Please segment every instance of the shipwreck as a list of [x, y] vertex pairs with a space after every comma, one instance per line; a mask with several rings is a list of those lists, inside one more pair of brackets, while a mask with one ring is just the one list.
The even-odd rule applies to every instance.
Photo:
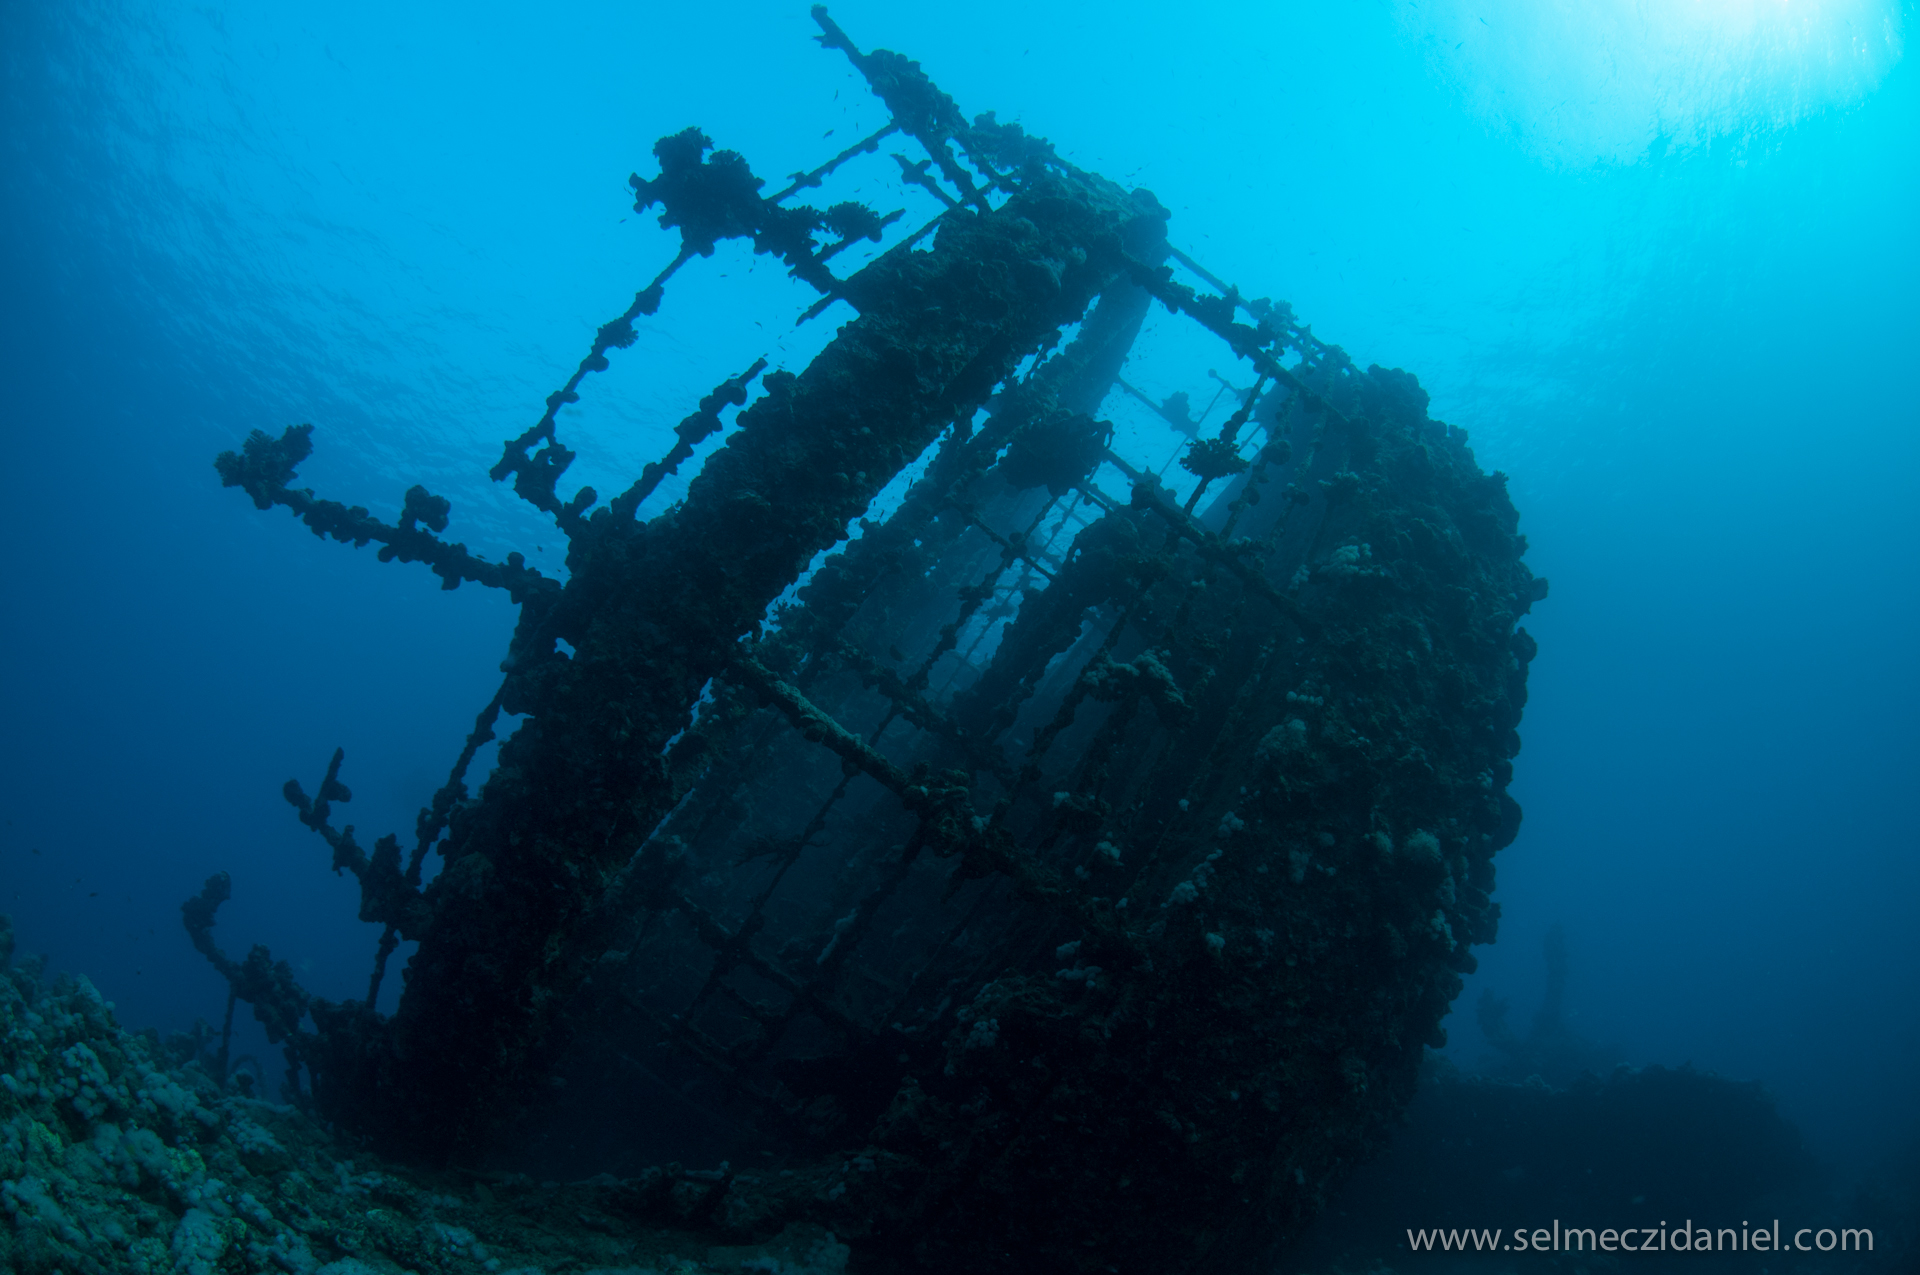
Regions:
[[[1249, 1261], [1291, 1228], [1399, 1117], [1478, 945], [1495, 938], [1494, 860], [1521, 820], [1507, 792], [1534, 643], [1518, 623], [1546, 589], [1529, 571], [1504, 477], [1481, 472], [1461, 430], [1434, 420], [1413, 375], [1353, 363], [1277, 301], [1247, 297], [1175, 247], [1157, 199], [1078, 168], [1019, 126], [965, 116], [913, 61], [856, 43], [818, 8], [822, 44], [850, 59], [888, 109], [889, 124], [771, 195], [746, 160], [693, 129], [662, 139], [635, 201], [682, 237], [679, 255], [598, 331], [578, 367], [491, 469], [568, 537], [564, 578], [448, 540], [450, 502], [414, 486], [394, 523], [296, 486], [313, 428], [256, 433], [217, 461], [221, 481], [335, 539], [510, 595], [520, 610], [497, 692], [412, 831], [362, 846], [335, 816], [348, 794], [337, 753], [313, 792], [290, 780], [286, 797], [362, 887], [361, 918], [385, 926], [366, 1001], [315, 1000], [264, 947], [230, 958], [213, 938], [224, 873], [183, 908], [190, 934], [287, 1053], [287, 1094], [388, 1155], [428, 1163], [480, 1163], [569, 1068], [568, 1101], [610, 1112], [602, 1136], [659, 1155], [619, 1169], [633, 1215], [748, 1238], [802, 1219], [833, 1228], [869, 1269], [1187, 1271]], [[619, 493], [570, 490], [558, 417], [670, 298], [671, 277], [730, 238], [781, 262], [848, 320], [806, 367], [744, 366], [681, 420], [672, 449]], [[1126, 373], [1156, 307], [1218, 348], [1215, 402], [1149, 396]], [[940, 208], [919, 228], [863, 204], [801, 202], [853, 163], [879, 164]], [[394, 1015], [372, 1008], [399, 941], [418, 941]], [[521, 719], [474, 792], [466, 771], [505, 713]], [[683, 501], [643, 519], [640, 505], [698, 455]], [[846, 249], [884, 242], [857, 270], [835, 270]]]

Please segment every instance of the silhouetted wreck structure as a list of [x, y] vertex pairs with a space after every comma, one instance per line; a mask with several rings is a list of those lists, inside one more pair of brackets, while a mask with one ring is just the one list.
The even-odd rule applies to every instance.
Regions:
[[[658, 144], [659, 176], [632, 184], [683, 246], [492, 469], [569, 536], [566, 581], [444, 541], [449, 503], [415, 486], [396, 525], [292, 487], [311, 427], [261, 434], [217, 462], [223, 481], [337, 539], [508, 592], [521, 609], [501, 686], [406, 849], [391, 835], [368, 851], [331, 821], [346, 793], [337, 754], [315, 796], [289, 782], [288, 798], [363, 886], [362, 918], [387, 926], [367, 1002], [312, 1001], [264, 949], [231, 962], [210, 937], [224, 877], [186, 907], [189, 929], [289, 1052], [321, 1114], [401, 1157], [472, 1162], [565, 1052], [599, 1036], [644, 1059], [661, 1100], [723, 1113], [751, 1138], [752, 1156], [709, 1171], [654, 1167], [630, 1181], [635, 1212], [735, 1234], [767, 1233], [798, 1217], [829, 1224], [873, 1264], [938, 1269], [1184, 1270], [1260, 1251], [1397, 1117], [1478, 943], [1494, 938], [1492, 854], [1514, 838], [1520, 812], [1506, 794], [1533, 643], [1515, 624], [1540, 595], [1501, 476], [1480, 473], [1460, 431], [1433, 421], [1411, 375], [1354, 365], [1274, 302], [1245, 299], [1167, 244], [1167, 212], [1151, 197], [1078, 169], [1020, 127], [965, 117], [911, 60], [854, 43], [818, 8], [823, 43], [846, 54], [890, 110], [891, 123], [770, 198], [744, 160], [691, 129]], [[668, 455], [613, 500], [560, 488], [571, 459], [555, 416], [661, 304], [668, 275], [725, 238], [746, 238], [822, 293], [858, 314], [797, 374], [756, 363], [699, 403]], [[1211, 334], [1246, 367], [1218, 425], [1118, 379], [1154, 305]], [[793, 199], [892, 138], [900, 181], [939, 199], [939, 215], [842, 278], [833, 260], [894, 222], [858, 204], [802, 208]], [[745, 403], [676, 506], [642, 521], [638, 506]], [[476, 797], [462, 779], [501, 712], [524, 716]], [[419, 940], [394, 1017], [371, 1008], [397, 940]]]
[[1570, 1027], [1565, 1014], [1565, 995], [1569, 964], [1564, 928], [1557, 922], [1546, 931], [1543, 944], [1546, 984], [1542, 1000], [1524, 1036], [1508, 1024], [1509, 1002], [1488, 988], [1483, 991], [1475, 1012], [1483, 1037], [1494, 1052], [1484, 1058], [1478, 1069], [1487, 1076], [1514, 1082], [1536, 1081], [1561, 1088], [1571, 1084], [1584, 1074], [1606, 1076], [1623, 1063], [1621, 1050], [1591, 1041]]

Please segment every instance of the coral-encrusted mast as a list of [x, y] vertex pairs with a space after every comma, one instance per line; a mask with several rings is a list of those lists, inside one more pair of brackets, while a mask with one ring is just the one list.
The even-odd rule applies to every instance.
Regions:
[[[1479, 942], [1493, 939], [1492, 854], [1512, 840], [1520, 814], [1506, 794], [1532, 641], [1514, 625], [1545, 589], [1525, 568], [1512, 505], [1406, 373], [1357, 368], [1270, 301], [1247, 301], [1168, 246], [1159, 203], [1066, 164], [1042, 139], [960, 110], [905, 57], [859, 49], [817, 8], [825, 45], [844, 51], [890, 108], [892, 123], [768, 199], [744, 160], [692, 130], [661, 141], [659, 176], [632, 185], [683, 238], [677, 259], [597, 333], [586, 358], [493, 469], [569, 536], [567, 582], [442, 541], [448, 503], [415, 487], [396, 526], [289, 486], [311, 445], [304, 425], [219, 458], [222, 480], [336, 538], [509, 591], [522, 608], [500, 686], [402, 858], [393, 836], [366, 852], [330, 815], [347, 797], [337, 753], [315, 798], [289, 782], [287, 797], [362, 884], [362, 917], [385, 925], [367, 1002], [311, 1001], [263, 949], [231, 962], [210, 936], [224, 877], [186, 905], [194, 940], [309, 1072], [316, 1106], [391, 1151], [428, 1160], [475, 1156], [569, 1042], [614, 1070], [593, 1076], [591, 1126], [607, 1130], [625, 1101], [643, 1130], [666, 1108], [723, 1111], [785, 1175], [651, 1173], [636, 1206], [729, 1234], [763, 1235], [803, 1218], [857, 1240], [873, 1260], [946, 1271], [1034, 1267], [1174, 1271], [1255, 1253], [1394, 1119]], [[555, 415], [659, 305], [667, 276], [726, 237], [746, 238], [823, 294], [859, 312], [799, 376], [773, 371], [674, 508], [639, 523], [638, 506], [748, 394], [762, 362], [721, 383], [677, 429], [674, 448], [613, 501], [557, 489], [571, 460]], [[1253, 371], [1218, 431], [1118, 380], [1153, 300], [1221, 338]], [[914, 139], [926, 157], [895, 156], [904, 182], [936, 193], [946, 211], [843, 279], [827, 263], [895, 220], [846, 203], [820, 212], [783, 202], [895, 133]], [[1117, 384], [1162, 415], [1197, 488], [1178, 500], [1097, 415]], [[476, 799], [463, 776], [501, 711], [526, 715]], [[371, 1008], [398, 939], [420, 941], [394, 1018]], [[892, 513], [846, 532], [915, 457], [925, 468]], [[768, 633], [761, 618], [823, 548], [833, 550]], [[596, 1152], [614, 1166], [637, 1154], [626, 1130]], [[1219, 291], [1209, 296], [1176, 282], [1168, 256]], [[436, 846], [446, 867], [423, 891], [421, 863]]]

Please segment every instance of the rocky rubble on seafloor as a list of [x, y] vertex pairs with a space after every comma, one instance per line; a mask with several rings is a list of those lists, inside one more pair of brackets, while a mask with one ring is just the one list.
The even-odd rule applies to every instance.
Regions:
[[12, 927], [0, 916], [0, 1211], [0, 1270], [27, 1275], [253, 1275], [270, 1272], [292, 1275], [694, 1275], [707, 1272], [832, 1275], [845, 1270], [848, 1249], [823, 1229], [796, 1224], [764, 1244], [729, 1246], [648, 1220], [678, 1206], [692, 1214], [720, 1175], [662, 1169], [639, 1179], [540, 1184], [519, 1175], [431, 1174], [397, 1168], [339, 1142], [299, 1109], [224, 1090], [198, 1061], [179, 1061], [184, 1049], [153, 1032], [129, 1033], [116, 1023], [112, 1006], [83, 975], [45, 981], [41, 959], [11, 962]]

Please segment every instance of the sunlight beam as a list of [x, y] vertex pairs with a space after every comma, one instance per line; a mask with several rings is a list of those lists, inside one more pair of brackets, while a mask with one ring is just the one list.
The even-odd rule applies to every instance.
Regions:
[[1852, 105], [1870, 94], [1903, 53], [1899, 0], [1402, 0], [1397, 11], [1402, 31], [1423, 46], [1435, 71], [1455, 88], [1470, 111], [1555, 168], [1634, 163], [1651, 154], [1693, 150], [1727, 140], [1741, 147], [1766, 146], [1779, 132], [1818, 112]]

